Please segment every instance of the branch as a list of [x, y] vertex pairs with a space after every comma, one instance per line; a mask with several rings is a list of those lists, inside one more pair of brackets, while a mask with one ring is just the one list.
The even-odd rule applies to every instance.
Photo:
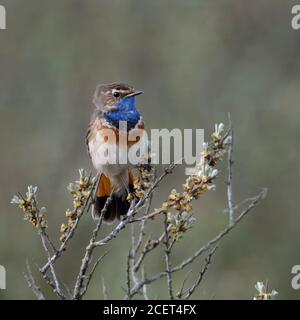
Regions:
[[217, 247], [215, 247], [209, 254], [207, 258], [205, 260], [205, 264], [201, 271], [200, 272], [198, 277], [196, 281], [191, 288], [190, 288], [183, 293], [183, 295], [185, 295], [184, 299], [189, 299], [196, 289], [200, 284], [203, 279], [204, 276], [207, 271], [209, 266], [211, 262], [211, 259], [214, 254], [216, 251]]
[[229, 226], [221, 232], [214, 238], [207, 243], [194, 253], [194, 255], [185, 260], [179, 265], [173, 268], [172, 271], [175, 272], [180, 270], [191, 263], [197, 258], [209, 249], [209, 248], [217, 243], [226, 235], [249, 213], [261, 200], [265, 198], [266, 194], [266, 189], [264, 189], [255, 197], [254, 197], [252, 201], [247, 208], [245, 208], [239, 216], [238, 216], [233, 225]]
[[188, 277], [192, 271], [193, 270], [189, 270], [185, 276], [185, 278], [183, 280], [181, 287], [179, 291], [176, 295], [177, 298], [180, 299], [182, 298], [183, 293], [186, 281], [187, 281]]
[[[138, 240], [134, 249], [134, 250], [136, 254], [139, 250], [141, 246], [143, 239], [145, 235], [145, 230], [146, 220], [142, 220], [140, 224], [140, 231]], [[148, 201], [145, 212], [144, 216], [147, 216], [149, 213], [151, 206], [152, 198], [153, 194], [151, 194], [148, 200]]]
[[143, 249], [133, 268], [135, 272], [137, 272], [141, 266], [141, 265], [145, 258], [147, 254], [156, 248], [163, 240], [165, 236], [165, 235], [164, 231], [161, 236], [158, 239], [154, 240], [149, 239], [145, 244]]
[[93, 251], [96, 246], [95, 247], [95, 242], [102, 224], [103, 218], [104, 213], [107, 211], [108, 207], [112, 200], [112, 197], [108, 197], [110, 198], [107, 198], [106, 202], [102, 210], [98, 221], [96, 227], [93, 231], [92, 236], [88, 245], [86, 248], [86, 251], [83, 259], [81, 265], [79, 273], [76, 282], [73, 295], [73, 299], [77, 300], [82, 299], [83, 295], [86, 291], [88, 289], [86, 289], [82, 291], [84, 279], [89, 265], [91, 260]]
[[[164, 272], [162, 272], [150, 278], [145, 277], [144, 279], [132, 288], [131, 293], [131, 297], [132, 297], [138, 293], [142, 288], [143, 286], [148, 285], [166, 276], [166, 273]], [[126, 299], [128, 299], [127, 295], [125, 298]]]
[[[135, 225], [131, 223], [131, 238], [132, 246], [130, 258], [131, 274], [133, 280], [135, 284], [135, 285], [139, 283], [140, 280], [138, 276], [137, 271], [134, 267], [135, 267], [136, 259], [137, 254], [142, 244], [143, 240], [145, 236], [145, 230], [146, 220], [142, 220], [140, 224], [139, 236], [137, 242], [136, 240], [135, 229]], [[145, 208], [144, 216], [148, 215], [150, 210], [153, 194], [153, 192], [149, 197], [147, 201], [146, 210]], [[147, 290], [146, 286], [143, 286], [142, 291], [143, 294], [145, 299], [148, 300]], [[155, 178], [155, 173], [156, 171], [154, 169], [154, 174], [152, 175], [152, 179], [148, 182], [152, 183]], [[142, 278], [144, 278], [144, 273], [145, 275], [144, 269], [142, 269]], [[128, 292], [128, 296], [130, 299], [130, 289]]]
[[229, 225], [233, 225], [235, 217], [234, 216], [233, 198], [232, 183], [232, 167], [234, 162], [233, 159], [233, 145], [234, 139], [233, 134], [234, 134], [232, 125], [230, 113], [228, 113], [229, 124], [230, 128], [231, 140], [228, 147], [228, 170], [227, 189], [228, 208], [229, 218]]
[[104, 278], [102, 276], [102, 288], [103, 296], [104, 300], [107, 300], [108, 298], [107, 287], [106, 287]]
[[[142, 288], [143, 295], [145, 300], [149, 300], [148, 294], [147, 291], [147, 287], [145, 284]], [[142, 270], [142, 279], [146, 279], [144, 278], [146, 277], [144, 267]]]
[[45, 238], [50, 246], [54, 254], [55, 253], [57, 252], [57, 250], [55, 246], [51, 240], [49, 236], [45, 230], [46, 229], [43, 229]]
[[[39, 233], [40, 233], [40, 235], [42, 243], [44, 250], [46, 253], [48, 260], [50, 264], [50, 268], [52, 276], [53, 282], [51, 282], [51, 287], [53, 288], [53, 291], [57, 294], [60, 299], [65, 300], [66, 298], [60, 287], [60, 284], [57, 277], [56, 272], [54, 268], [53, 264], [51, 261], [51, 255], [49, 251], [46, 243], [47, 239], [45, 235], [45, 233], [43, 229], [41, 229]], [[50, 285], [50, 282], [48, 282], [49, 283]]]
[[130, 295], [131, 290], [131, 286], [130, 271], [131, 268], [130, 267], [132, 257], [131, 256], [131, 250], [129, 250], [127, 257], [127, 267], [126, 271], [127, 277], [127, 283], [126, 281], [127, 287], [127, 295], [129, 300], [131, 300], [131, 293]]
[[45, 297], [38, 286], [36, 284], [32, 274], [28, 260], [26, 262], [26, 268], [27, 272], [24, 272], [23, 275], [29, 287], [32, 291], [38, 300], [45, 300]]
[[126, 217], [109, 233], [106, 237], [101, 240], [95, 242], [94, 245], [95, 246], [101, 246], [105, 245], [114, 238], [115, 238], [120, 231], [125, 228], [127, 224], [128, 224], [133, 213], [135, 212], [137, 205], [136, 206], [133, 199], [131, 206], [128, 212]]
[[166, 271], [168, 287], [169, 296], [170, 300], [174, 300], [173, 290], [173, 286], [172, 283], [173, 283], [171, 267], [170, 255], [172, 246], [169, 245], [169, 234], [168, 227], [167, 214], [165, 214], [165, 222], [164, 220], [165, 234], [164, 238], [165, 254]]
[[86, 292], [87, 291], [90, 284], [90, 282], [97, 267], [102, 260], [109, 252], [109, 251], [110, 250], [106, 251], [103, 255], [98, 258], [93, 267], [90, 273], [87, 277], [86, 285], [83, 287], [82, 292], [82, 296], [84, 296]]
[[62, 254], [66, 249], [68, 242], [73, 236], [78, 226], [78, 224], [85, 211], [89, 212], [92, 202], [92, 195], [96, 185], [98, 179], [95, 179], [95, 180], [92, 187], [90, 195], [87, 197], [86, 201], [82, 210], [82, 214], [77, 216], [76, 220], [74, 222], [74, 226], [68, 232], [65, 239], [62, 243], [58, 250], [56, 252], [46, 264], [41, 268], [40, 267], [40, 272], [44, 275], [50, 267], [51, 263], [54, 264], [56, 261]]
[[[137, 244], [136, 243], [134, 223], [131, 226], [131, 244], [132, 248], [130, 250], [127, 259], [128, 257], [128, 259], [127, 263], [129, 264], [127, 270], [128, 272], [131, 271], [131, 276], [135, 284], [136, 284], [140, 281], [139, 280], [137, 273], [136, 273], [133, 268], [135, 263], [136, 255], [136, 247], [139, 245]], [[130, 277], [130, 274], [128, 274], [128, 277]], [[129, 291], [128, 291], [129, 293], [131, 292]]]
[[[245, 208], [235, 221], [233, 225], [227, 227], [214, 238], [208, 242], [198, 250], [194, 253], [195, 254], [182, 262], [182, 263], [171, 269], [172, 273], [179, 271], [183, 269], [190, 264], [205, 252], [211, 248], [211, 246], [215, 245], [235, 227], [236, 227], [241, 220], [254, 208], [255, 208], [260, 201], [265, 198], [267, 191], [266, 189], [263, 189], [257, 196], [253, 197], [252, 201], [247, 208]], [[152, 283], [161, 279], [162, 278], [167, 276], [167, 272], [162, 272], [155, 275], [150, 278], [146, 278], [135, 286], [131, 291], [131, 297], [138, 293], [144, 285], [148, 285]]]

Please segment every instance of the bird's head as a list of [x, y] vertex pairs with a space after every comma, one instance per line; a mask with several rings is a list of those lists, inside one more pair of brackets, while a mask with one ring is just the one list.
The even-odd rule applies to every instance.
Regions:
[[131, 86], [124, 83], [112, 83], [110, 84], [102, 84], [98, 85], [95, 92], [93, 101], [96, 106], [103, 109], [105, 111], [111, 111], [116, 110], [120, 108], [122, 109], [123, 101], [129, 99], [132, 103], [135, 101], [134, 97], [138, 95], [144, 93], [141, 91], [137, 91]]
[[98, 85], [95, 92], [93, 101], [97, 108], [100, 108], [103, 112], [106, 119], [114, 125], [118, 127], [118, 121], [127, 121], [129, 127], [133, 126], [138, 122], [140, 118], [140, 114], [136, 108], [135, 101], [135, 97], [143, 93], [142, 91], [137, 91], [131, 86], [124, 83], [111, 83], [113, 84]]

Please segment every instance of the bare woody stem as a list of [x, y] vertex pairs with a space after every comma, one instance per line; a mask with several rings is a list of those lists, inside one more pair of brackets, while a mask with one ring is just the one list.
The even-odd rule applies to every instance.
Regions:
[[61, 256], [66, 249], [67, 245], [69, 241], [73, 236], [78, 226], [78, 224], [85, 211], [88, 212], [91, 206], [93, 192], [97, 183], [97, 179], [96, 178], [93, 184], [92, 188], [91, 193], [87, 198], [81, 213], [76, 219], [74, 222], [74, 226], [68, 232], [65, 239], [57, 250], [54, 255], [52, 255], [50, 260], [41, 268], [40, 269], [40, 273], [41, 271], [42, 275], [46, 273], [49, 268], [52, 262], [53, 265], [57, 259]]
[[229, 221], [229, 225], [233, 225], [235, 217], [234, 216], [233, 194], [233, 190], [232, 181], [233, 172], [232, 167], [234, 162], [233, 159], [233, 151], [234, 135], [233, 128], [232, 126], [230, 113], [228, 113], [229, 124], [230, 128], [231, 142], [229, 143], [228, 150], [228, 155], [227, 159], [228, 163], [228, 168], [227, 189], [227, 197], [228, 207]]
[[26, 261], [26, 272], [23, 273], [25, 279], [29, 287], [32, 291], [38, 300], [45, 300], [45, 296], [44, 295], [40, 289], [36, 284], [32, 274], [30, 266], [28, 261]]
[[174, 300], [173, 287], [173, 283], [171, 267], [170, 253], [171, 253], [172, 246], [170, 246], [170, 239], [169, 235], [168, 226], [167, 214], [165, 214], [164, 227], [164, 235], [165, 257], [166, 271], [168, 288], [169, 298], [170, 300]]
[[58, 296], [60, 299], [65, 300], [66, 298], [65, 294], [62, 292], [59, 281], [57, 277], [55, 269], [52, 262], [51, 261], [51, 255], [47, 246], [46, 241], [47, 243], [46, 237], [43, 229], [40, 230], [40, 235], [44, 250], [46, 252], [50, 266], [51, 273], [53, 281], [53, 285], [52, 286], [54, 291]]
[[73, 299], [78, 300], [82, 298], [84, 293], [87, 291], [85, 290], [82, 291], [83, 287], [83, 284], [87, 270], [91, 260], [93, 251], [96, 246], [95, 247], [95, 242], [102, 224], [103, 218], [103, 216], [112, 200], [112, 197], [108, 197], [106, 201], [105, 205], [101, 212], [99, 219], [95, 228], [93, 231], [89, 244], [86, 248], [86, 251], [83, 259], [81, 265], [79, 273], [76, 282], [73, 295]]
[[[267, 190], [263, 189], [257, 196], [253, 197], [251, 202], [240, 214], [235, 221], [233, 225], [229, 226], [222, 231], [215, 237], [208, 242], [200, 248], [191, 256], [178, 265], [172, 268], [171, 271], [172, 273], [177, 272], [184, 269], [185, 267], [189, 265], [207, 251], [214, 245], [224, 238], [232, 229], [236, 227], [241, 220], [248, 215], [266, 195]], [[132, 288], [131, 293], [131, 297], [137, 294], [146, 283], [148, 285], [163, 278], [167, 276], [167, 272], [162, 272], [150, 277], [145, 279]]]
[[198, 250], [192, 256], [185, 260], [179, 265], [173, 268], [172, 271], [175, 272], [180, 270], [191, 263], [197, 258], [212, 247], [212, 246], [216, 244], [225, 236], [235, 227], [236, 227], [239, 222], [254, 208], [255, 208], [260, 201], [265, 197], [266, 193], [266, 189], [264, 189], [255, 197], [254, 197], [252, 201], [247, 208], [245, 208], [239, 216], [238, 216], [233, 225], [229, 226], [221, 232], [214, 238], [208, 242]]
[[189, 299], [191, 296], [195, 291], [202, 281], [211, 263], [212, 256], [215, 254], [217, 247], [213, 248], [211, 252], [210, 252], [205, 260], [205, 262], [204, 266], [200, 272], [199, 273], [198, 277], [195, 282], [190, 288], [183, 292], [184, 297], [182, 298], [185, 299]]

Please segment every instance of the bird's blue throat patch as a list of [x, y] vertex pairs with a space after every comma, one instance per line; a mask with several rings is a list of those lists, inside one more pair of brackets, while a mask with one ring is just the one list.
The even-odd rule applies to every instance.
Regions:
[[127, 130], [129, 130], [135, 127], [135, 126], [138, 122], [140, 120], [141, 116], [138, 110], [136, 109], [135, 96], [125, 98], [117, 102], [116, 107], [117, 105], [118, 109], [117, 111], [106, 112], [105, 118], [109, 123], [115, 127], [119, 128], [119, 121], [126, 121], [127, 123]]

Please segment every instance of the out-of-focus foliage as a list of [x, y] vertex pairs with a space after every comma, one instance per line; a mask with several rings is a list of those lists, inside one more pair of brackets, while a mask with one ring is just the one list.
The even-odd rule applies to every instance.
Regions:
[[[22, 276], [27, 258], [41, 264], [46, 260], [39, 240], [29, 224], [24, 224], [17, 209], [10, 205], [11, 196], [31, 184], [39, 185], [39, 201], [48, 208], [47, 218], [55, 239], [59, 242], [59, 229], [65, 218], [65, 209], [71, 206], [65, 185], [77, 177], [77, 167], [91, 168], [84, 141], [85, 132], [92, 109], [92, 95], [98, 82], [125, 81], [146, 92], [138, 100], [147, 128], [199, 128], [210, 129], [215, 122], [225, 122], [230, 111], [235, 130], [234, 199], [236, 203], [263, 187], [269, 187], [268, 197], [221, 245], [207, 276], [195, 298], [253, 298], [253, 284], [259, 279], [266, 280], [281, 293], [279, 298], [298, 298], [300, 293], [292, 289], [290, 283], [292, 266], [299, 263], [300, 242], [299, 189], [300, 173], [298, 169], [300, 124], [299, 91], [300, 71], [300, 32], [291, 29], [291, 7], [294, 1], [270, 0], [168, 1], [113, 0], [109, 1], [83, 0], [46, 1], [30, 0], [0, 0], [7, 10], [7, 30], [0, 32], [0, 137], [1, 141], [0, 172], [0, 264], [7, 268], [7, 291], [0, 291], [0, 298], [34, 298]], [[226, 204], [226, 187], [221, 172], [216, 191], [203, 196], [194, 207], [197, 220], [190, 231], [177, 245], [177, 255], [171, 258], [176, 262], [187, 256], [228, 222], [224, 209]], [[126, 230], [111, 245], [111, 253], [100, 266], [87, 298], [101, 298], [101, 276], [105, 277], [109, 298], [120, 298], [125, 281], [126, 267], [125, 263], [130, 233]], [[84, 247], [94, 224], [90, 216], [85, 216], [63, 260], [58, 263], [59, 273], [67, 284], [78, 270]], [[183, 166], [162, 185], [153, 207], [160, 204], [173, 188], [179, 188], [184, 172]], [[158, 271], [164, 268], [164, 260], [154, 253], [148, 261], [149, 270]], [[155, 298], [157, 292], [167, 291], [164, 284], [159, 283], [149, 290], [150, 297]], [[201, 267], [199, 261], [193, 265], [192, 275], [196, 277]], [[176, 275], [175, 288], [179, 287], [184, 275]], [[151, 227], [156, 233], [158, 225], [155, 220]]]

